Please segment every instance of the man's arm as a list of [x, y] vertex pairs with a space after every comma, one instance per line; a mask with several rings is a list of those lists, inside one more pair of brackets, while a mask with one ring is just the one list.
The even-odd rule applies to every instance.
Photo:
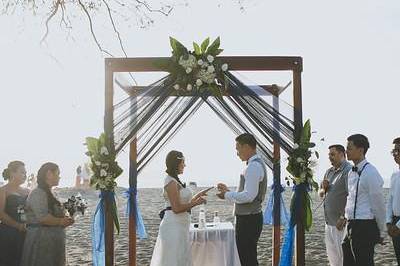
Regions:
[[383, 179], [376, 169], [366, 172], [366, 177], [365, 179], [367, 184], [368, 190], [368, 194], [370, 201], [372, 213], [374, 214], [380, 233], [381, 237], [385, 236], [384, 235], [385, 229], [385, 207], [383, 193]]
[[262, 167], [259, 163], [251, 163], [246, 170], [244, 177], [245, 183], [243, 191], [239, 192], [232, 192], [230, 191], [225, 193], [225, 197], [228, 201], [241, 204], [246, 203], [252, 202], [258, 194], [259, 184], [264, 176], [264, 171]]
[[387, 224], [391, 224], [392, 223], [393, 213], [393, 179], [393, 175], [391, 178], [389, 194], [388, 201], [386, 207], [386, 222]]

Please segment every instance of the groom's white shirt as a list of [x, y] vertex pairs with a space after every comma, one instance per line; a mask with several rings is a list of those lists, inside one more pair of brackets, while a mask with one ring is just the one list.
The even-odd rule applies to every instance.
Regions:
[[256, 197], [258, 193], [259, 187], [259, 183], [263, 180], [264, 176], [264, 170], [261, 164], [254, 160], [260, 158], [258, 154], [256, 154], [249, 159], [247, 166], [243, 174], [245, 181], [244, 187], [243, 191], [239, 192], [230, 191], [225, 193], [225, 199], [231, 202], [240, 204], [252, 202]]

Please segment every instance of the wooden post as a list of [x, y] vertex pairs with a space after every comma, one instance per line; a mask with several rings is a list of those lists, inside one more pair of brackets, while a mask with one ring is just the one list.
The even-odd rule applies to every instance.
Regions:
[[[105, 108], [104, 127], [105, 133], [108, 138], [109, 143], [113, 143], [113, 76], [114, 78], [113, 72], [111, 69], [111, 63], [106, 60], [105, 67]], [[109, 198], [106, 198], [105, 203], [105, 258], [105, 262], [106, 266], [114, 266], [114, 227], [112, 214], [111, 209], [111, 203]]]
[[[129, 171], [129, 187], [137, 190], [137, 141], [136, 137], [130, 142]], [[136, 228], [136, 216], [135, 212], [134, 215], [129, 215], [129, 266], [136, 266], [136, 256], [137, 252], [136, 247], [137, 243]], [[133, 123], [136, 123], [135, 119], [137, 114], [136, 105], [136, 97], [133, 97], [131, 104], [131, 115], [133, 118]], [[130, 201], [131, 210], [135, 210], [136, 206], [135, 205], [135, 201], [131, 194], [131, 203]]]
[[[295, 142], [299, 141], [301, 134], [301, 129], [303, 124], [302, 111], [302, 97], [301, 80], [301, 76], [302, 68], [293, 71], [293, 90], [294, 112], [295, 136]], [[303, 221], [304, 212], [302, 212], [297, 222], [296, 231], [296, 257], [295, 262], [296, 260], [295, 266], [305, 266], [305, 235]], [[304, 198], [299, 203], [298, 207], [302, 210], [304, 209]]]
[[[274, 180], [273, 183], [275, 184], [274, 193], [273, 198], [274, 196], [273, 215], [273, 258], [273, 266], [278, 266], [280, 259], [281, 234], [281, 213], [280, 204], [281, 206], [280, 198], [281, 192], [280, 194], [281, 174], [280, 157], [280, 153], [279, 132], [280, 132], [279, 123], [275, 118], [273, 127], [275, 136], [274, 137], [274, 151], [273, 149], [274, 154], [273, 175]], [[279, 112], [279, 100], [278, 96], [273, 98], [273, 105], [275, 110]]]

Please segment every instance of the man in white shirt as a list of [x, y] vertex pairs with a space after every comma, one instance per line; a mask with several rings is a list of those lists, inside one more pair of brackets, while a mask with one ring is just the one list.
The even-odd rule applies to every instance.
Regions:
[[219, 193], [217, 195], [220, 199], [224, 199], [235, 204], [234, 211], [236, 218], [235, 232], [236, 236], [236, 243], [238, 250], [240, 260], [242, 266], [258, 266], [257, 255], [257, 246], [261, 233], [263, 224], [262, 203], [265, 197], [267, 188], [267, 173], [266, 168], [262, 160], [256, 152], [257, 143], [255, 137], [250, 134], [246, 133], [236, 137], [236, 148], [238, 157], [243, 161], [247, 161], [247, 166], [244, 172], [240, 177], [240, 182], [236, 192], [230, 191], [225, 184], [218, 184]]
[[383, 179], [375, 167], [366, 160], [365, 156], [370, 146], [367, 137], [360, 134], [356, 134], [349, 137], [346, 151], [348, 159], [353, 161], [354, 165], [348, 176], [348, 194], [345, 212], [345, 218], [347, 221], [347, 232], [342, 244], [343, 252], [343, 266], [374, 266], [374, 248], [377, 243], [383, 243], [384, 232], [385, 228], [385, 207], [383, 195]]
[[[398, 264], [400, 266], [400, 172], [399, 170], [392, 174], [389, 196], [387, 207], [386, 220], [388, 233], [392, 238], [393, 245], [395, 252]], [[395, 145], [393, 151], [392, 149], [392, 154], [396, 163], [400, 167], [400, 137], [394, 140], [393, 143]]]

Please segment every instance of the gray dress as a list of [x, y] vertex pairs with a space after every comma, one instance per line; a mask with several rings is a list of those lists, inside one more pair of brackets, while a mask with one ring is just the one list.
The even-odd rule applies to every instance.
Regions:
[[[27, 224], [32, 224], [32, 226], [28, 226], [24, 246], [22, 261], [21, 266], [62, 266], [66, 265], [65, 246], [65, 241], [66, 237], [64, 228], [60, 226], [43, 226], [39, 225], [39, 221], [50, 213], [48, 208], [48, 204], [46, 192], [40, 188], [35, 188], [29, 195], [26, 203], [27, 209], [26, 213], [27, 219]], [[60, 206], [56, 206], [54, 216], [59, 217], [63, 217], [64, 213]]]

